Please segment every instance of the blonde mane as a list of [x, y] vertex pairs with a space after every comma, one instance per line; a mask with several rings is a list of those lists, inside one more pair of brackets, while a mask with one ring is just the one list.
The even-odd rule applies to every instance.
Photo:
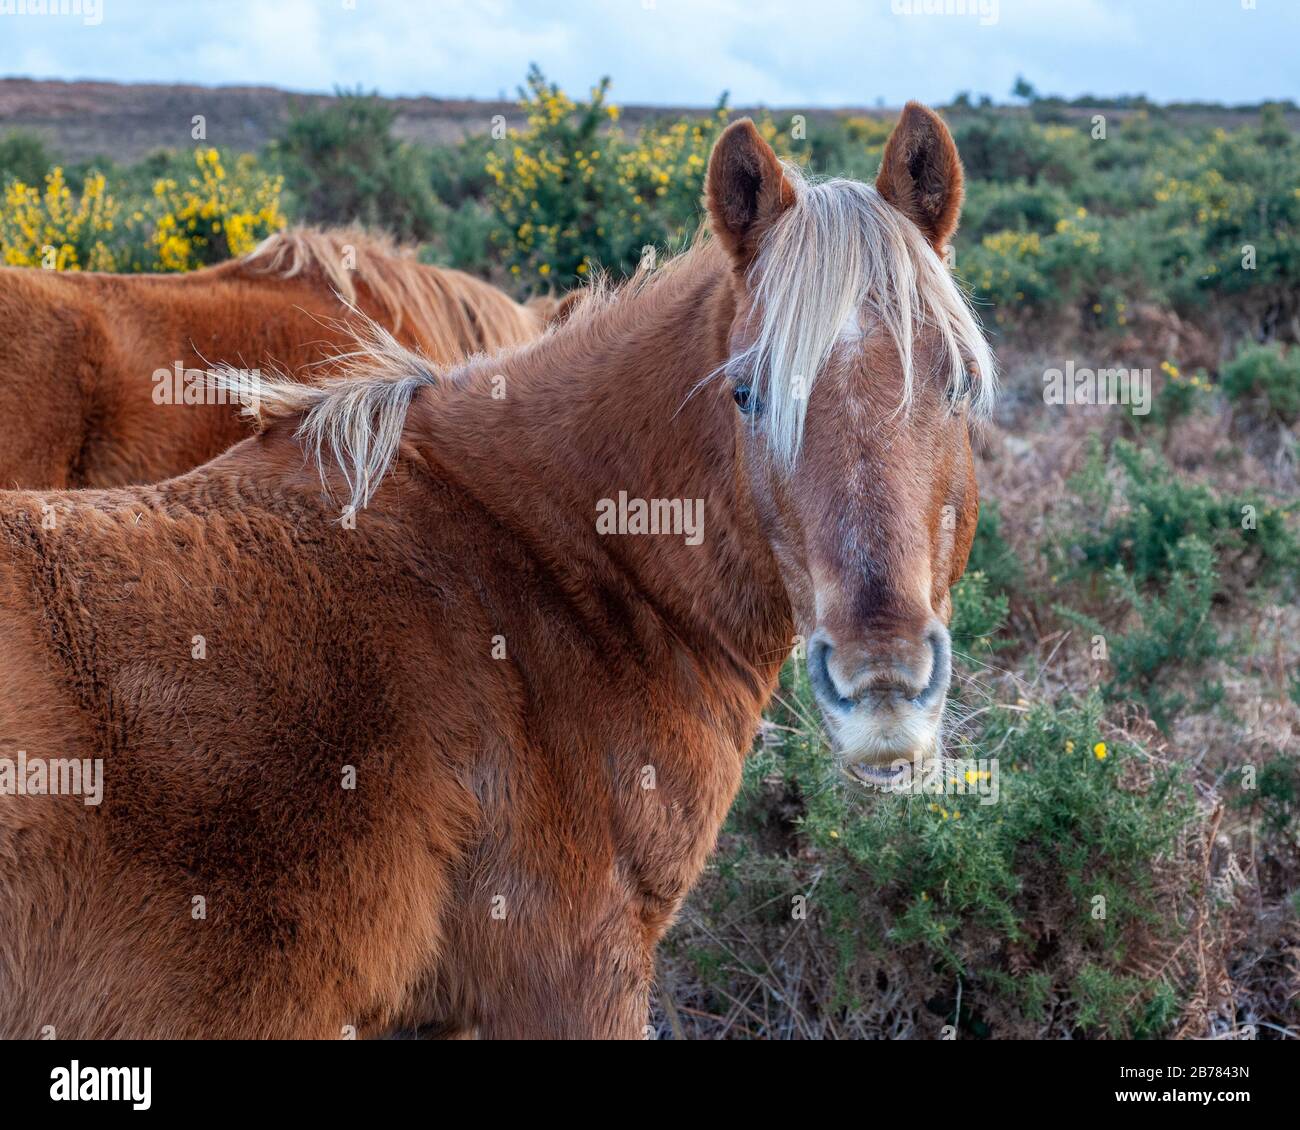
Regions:
[[[914, 356], [917, 337], [928, 330], [938, 335], [940, 372], [954, 401], [966, 400], [977, 417], [989, 415], [997, 392], [996, 364], [976, 314], [959, 283], [916, 226], [883, 199], [873, 186], [841, 178], [811, 183], [797, 166], [785, 163], [785, 174], [796, 194], [796, 203], [769, 232], [749, 273], [756, 317], [754, 342], [704, 379], [726, 373], [749, 380], [765, 407], [761, 419], [774, 457], [788, 467], [796, 461], [802, 440], [807, 401], [817, 377], [847, 329], [869, 333], [875, 324], [884, 326], [896, 344], [904, 379], [903, 410], [911, 404], [914, 392]], [[709, 243], [705, 227], [691, 248], [652, 270], [642, 265], [628, 281], [617, 285], [601, 274], [570, 305], [563, 319], [568, 325], [589, 320], [679, 270]]]
[[[741, 367], [755, 376], [774, 457], [792, 465], [800, 449], [808, 399], [817, 376], [848, 327], [869, 332], [872, 322], [886, 326], [896, 343], [904, 376], [903, 410], [913, 400], [915, 342], [923, 331], [938, 335], [942, 374], [955, 398], [968, 399], [975, 414], [988, 414], [996, 391], [994, 359], [968, 300], [945, 265], [917, 228], [881, 198], [874, 187], [841, 178], [810, 184], [795, 167], [786, 168], [797, 202], [766, 237], [750, 273], [758, 319], [754, 343], [706, 378]], [[302, 413], [297, 435], [314, 454], [324, 481], [326, 458], [338, 464], [349, 490], [351, 509], [366, 507], [396, 455], [411, 398], [421, 387], [438, 382], [442, 373], [374, 325], [339, 379], [315, 386], [273, 385], [261, 389], [258, 415], [264, 419]], [[555, 333], [581, 332], [608, 312], [656, 292], [662, 282], [718, 249], [706, 236], [698, 236], [691, 247], [656, 268], [644, 264], [622, 285], [599, 273], [584, 290], [563, 300]]]
[[987, 414], [997, 389], [994, 358], [972, 309], [954, 277], [921, 233], [870, 185], [840, 178], [811, 184], [794, 165], [786, 165], [786, 175], [796, 194], [796, 203], [767, 236], [749, 273], [758, 325], [753, 343], [723, 366], [728, 372], [747, 375], [764, 406], [762, 424], [767, 430], [774, 457], [788, 466], [796, 460], [802, 440], [807, 402], [817, 377], [840, 339], [884, 325], [896, 344], [904, 378], [903, 409], [911, 403], [914, 387], [914, 345], [920, 332], [934, 331], [941, 346], [940, 371], [953, 395], [968, 396], [976, 413]]
[[425, 265], [387, 236], [354, 228], [330, 230], [299, 228], [273, 234], [248, 255], [216, 268], [230, 275], [253, 278], [302, 279], [332, 291], [348, 307], [391, 326], [394, 334], [409, 340], [432, 359], [446, 363], [477, 352], [489, 352], [536, 337], [545, 321], [545, 308], [521, 306], [493, 287], [457, 270]]

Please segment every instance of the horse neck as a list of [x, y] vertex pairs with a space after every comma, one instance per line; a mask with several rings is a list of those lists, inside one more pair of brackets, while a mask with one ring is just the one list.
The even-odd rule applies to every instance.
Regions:
[[[414, 432], [428, 436], [425, 454], [499, 517], [579, 593], [646, 603], [696, 655], [711, 650], [764, 697], [791, 644], [790, 610], [768, 542], [760, 530], [749, 493], [738, 472], [733, 403], [718, 381], [696, 386], [723, 362], [734, 305], [729, 268], [706, 257], [701, 271], [688, 263], [679, 273], [584, 324], [573, 325], [510, 357], [473, 364], [415, 406], [421, 418]], [[677, 500], [703, 514], [700, 544], [689, 546], [683, 533], [603, 534], [597, 530], [598, 506], [616, 506], [621, 493], [630, 500]]]

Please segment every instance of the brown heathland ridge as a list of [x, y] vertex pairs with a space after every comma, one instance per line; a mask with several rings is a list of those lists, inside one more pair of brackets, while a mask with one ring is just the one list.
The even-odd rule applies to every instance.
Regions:
[[0, 487], [42, 489], [114, 486], [157, 481], [190, 470], [250, 434], [247, 422], [225, 391], [207, 386], [202, 371], [224, 368], [259, 374], [247, 379], [254, 397], [258, 379], [279, 375], [302, 381], [320, 380], [331, 359], [354, 347], [357, 327], [372, 319], [437, 364], [449, 364], [535, 338], [545, 324], [541, 310], [519, 305], [497, 289], [462, 272], [423, 265], [382, 237], [354, 230], [299, 229], [273, 235], [249, 255], [185, 275], [121, 275], [0, 268], [0, 323], [15, 330], [0, 336]]
[[[194, 114], [204, 116], [208, 135], [224, 149], [247, 152], [258, 151], [282, 133], [294, 114], [331, 104], [333, 95], [293, 92], [269, 86], [247, 86], [47, 80], [9, 77], [0, 79], [0, 132], [12, 129], [34, 132], [68, 161], [92, 161], [111, 153], [117, 161], [137, 161], [162, 148], [187, 149], [193, 147], [192, 125]], [[499, 100], [422, 97], [386, 97], [383, 102], [395, 112], [393, 134], [404, 141], [427, 145], [451, 145], [469, 136], [487, 134], [498, 115], [512, 125], [523, 125], [524, 113], [518, 101], [504, 96]], [[709, 106], [675, 107], [622, 104], [620, 121], [634, 127], [654, 118], [709, 112]], [[803, 107], [797, 110], [813, 121], [834, 117], [837, 111]]]
[[[162, 148], [187, 149], [193, 146], [192, 125], [194, 114], [204, 115], [209, 135], [231, 151], [255, 152], [276, 138], [295, 113], [329, 104], [332, 96], [289, 91], [269, 86], [172, 84], [24, 78], [0, 77], [0, 132], [12, 129], [34, 132], [69, 162], [95, 161], [111, 153], [116, 161], [133, 163]], [[395, 112], [394, 135], [405, 141], [428, 145], [452, 145], [469, 136], [486, 134], [498, 115], [513, 125], [522, 122], [523, 110], [504, 90], [499, 101], [414, 96], [383, 99]], [[899, 108], [878, 105], [871, 107], [732, 107], [737, 114], [769, 113], [778, 119], [797, 112], [812, 122], [850, 115], [893, 119]], [[709, 112], [709, 106], [623, 104], [619, 121], [634, 128], [647, 121]], [[1181, 123], [1203, 123], [1233, 128], [1242, 121], [1243, 110], [1219, 106], [1170, 107], [1165, 112]], [[1099, 110], [1120, 123], [1144, 109], [1109, 105], [1062, 105], [1058, 112], [1069, 120], [1087, 123]], [[1028, 107], [999, 106], [999, 113], [1010, 116], [1029, 115]], [[1295, 129], [1300, 113], [1288, 109], [1285, 116]]]
[[[369, 1035], [400, 1025], [492, 1036], [639, 1037], [647, 1020], [654, 949], [701, 870], [740, 782], [742, 762], [796, 631], [833, 638], [840, 685], [856, 676], [844, 655], [892, 672], [899, 656], [869, 654], [875, 642], [909, 651], [947, 615], [949, 587], [964, 571], [978, 509], [964, 403], [941, 378], [949, 360], [929, 305], [915, 306], [914, 383], [908, 396], [900, 347], [877, 323], [844, 325], [809, 394], [797, 474], [782, 469], [741, 374], [721, 371], [772, 313], [754, 308], [782, 233], [873, 193], [846, 182], [804, 187], [745, 120], [723, 133], [710, 164], [707, 198], [714, 234], [641, 286], [574, 314], [538, 342], [440, 374], [391, 345], [372, 363], [406, 391], [400, 405], [373, 375], [365, 398], [339, 403], [362, 385], [308, 393], [306, 415], [289, 410], [302, 385], [265, 404], [264, 430], [200, 469], [157, 486], [69, 493], [7, 493], [0, 504], [0, 726], [6, 755], [103, 759], [102, 804], [74, 796], [0, 798], [0, 1034], [75, 1037], [337, 1037], [348, 1024]], [[910, 107], [886, 152], [880, 192], [919, 279], [943, 273], [934, 248], [950, 237], [961, 177], [947, 132], [927, 110]], [[403, 421], [394, 467], [378, 481], [325, 464], [323, 486], [298, 430], [323, 416], [360, 441], [367, 407]], [[698, 546], [676, 536], [601, 536], [594, 521], [601, 501], [623, 490], [643, 498], [704, 500], [705, 535]], [[331, 497], [360, 489], [369, 506], [345, 522]], [[345, 461], [374, 462], [355, 442], [341, 449]], [[920, 190], [889, 197], [911, 169]], [[885, 753], [841, 748], [846, 761]]]

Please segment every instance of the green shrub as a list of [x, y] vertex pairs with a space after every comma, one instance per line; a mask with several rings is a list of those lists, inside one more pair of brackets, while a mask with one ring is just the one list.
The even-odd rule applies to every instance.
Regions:
[[[13, 131], [0, 138], [0, 190], [9, 180], [16, 180], [31, 185], [39, 185], [54, 164], [54, 160], [38, 135], [24, 131]], [[79, 183], [74, 186], [79, 190]]]
[[[1119, 702], [1140, 701], [1158, 726], [1167, 730], [1172, 718], [1188, 701], [1181, 691], [1168, 689], [1181, 676], [1197, 673], [1207, 661], [1225, 652], [1210, 615], [1219, 580], [1210, 546], [1191, 535], [1179, 541], [1171, 554], [1168, 573], [1145, 590], [1118, 564], [1106, 575], [1119, 606], [1116, 631], [1110, 630], [1096, 618], [1057, 606], [1061, 613], [1094, 635], [1105, 637], [1111, 674], [1103, 690], [1107, 700]], [[1202, 699], [1209, 702], [1222, 693], [1215, 683], [1202, 687]]]
[[438, 234], [431, 249], [433, 253], [424, 257], [428, 261], [476, 273], [488, 273], [493, 259], [493, 240], [498, 228], [496, 218], [479, 204], [473, 201], [465, 201], [457, 210], [444, 212], [440, 220]]
[[1005, 593], [991, 591], [988, 578], [980, 570], [968, 570], [951, 591], [953, 611], [950, 628], [954, 653], [958, 655], [964, 653], [974, 657], [995, 650], [1006, 642], [993, 638], [1005, 625], [1009, 608], [1009, 600]]
[[977, 246], [959, 246], [956, 258], [958, 269], [970, 284], [976, 301], [994, 307], [993, 321], [1001, 326], [1031, 324], [1037, 332], [1067, 322], [1091, 329], [1117, 329], [1127, 324], [1130, 308], [1153, 294], [1152, 266], [1145, 261], [1143, 247], [1129, 218], [1114, 219], [1092, 215], [1084, 206], [1075, 206], [1055, 220], [1049, 233], [1014, 228], [985, 234]]
[[437, 213], [428, 170], [421, 152], [391, 136], [396, 111], [378, 97], [340, 91], [331, 102], [295, 114], [271, 150], [281, 164], [300, 220], [327, 225], [359, 224], [387, 229], [402, 239], [424, 240], [434, 235]]
[[[1120, 975], [1102, 966], [1090, 963], [1083, 966], [1071, 982], [1071, 994], [1079, 1006], [1077, 1021], [1083, 1029], [1097, 1029], [1108, 1032], [1129, 1032], [1138, 1037], [1157, 1036], [1166, 1031], [1178, 1017], [1180, 1009], [1177, 993], [1167, 981], [1160, 981], [1152, 988], [1141, 977]], [[1134, 1013], [1134, 1004], [1140, 1004], [1140, 1012]]]
[[1033, 184], [1043, 181], [1069, 188], [1084, 175], [1088, 164], [1088, 134], [1070, 126], [1037, 123], [1005, 113], [978, 113], [956, 119], [951, 123], [953, 134], [967, 174], [971, 179], [1010, 183], [1018, 180]]
[[1068, 194], [1058, 186], [1046, 183], [1032, 184], [1020, 180], [1010, 183], [991, 181], [975, 181], [970, 184], [963, 206], [961, 221], [961, 232], [967, 240], [978, 240], [1001, 231], [1037, 232], [1041, 237], [1053, 233], [1059, 220], [1076, 210]]
[[1081, 565], [1071, 571], [1101, 573], [1118, 563], [1139, 587], [1167, 578], [1176, 563], [1176, 546], [1190, 535], [1212, 548], [1216, 572], [1265, 585], [1280, 585], [1289, 591], [1295, 584], [1300, 547], [1287, 522], [1288, 511], [1269, 505], [1257, 496], [1218, 494], [1205, 485], [1182, 480], [1159, 454], [1117, 439], [1111, 449], [1111, 475], [1099, 441], [1093, 436], [1087, 466], [1070, 484], [1078, 498], [1082, 522], [1062, 543], [1047, 548], [1060, 556], [1077, 555]]
[[[981, 804], [975, 795], [864, 796], [855, 786], [838, 784], [832, 757], [807, 725], [813, 708], [802, 671], [788, 668], [774, 720], [785, 736], [779, 748], [764, 747], [748, 762], [741, 795], [729, 821], [712, 908], [778, 932], [789, 929], [791, 891], [807, 890], [807, 861], [816, 862], [810, 912], [833, 956], [834, 1007], [850, 1013], [879, 997], [882, 961], [896, 978], [905, 969], [915, 984], [889, 984], [891, 993], [934, 1003], [939, 986], [961, 983], [964, 1003], [958, 1017], [953, 1000], [935, 1008], [934, 1029], [955, 1020], [966, 1035], [1025, 1035], [1055, 1015], [1066, 1033], [1135, 1037], [1166, 1035], [1178, 1012], [1182, 976], [1170, 958], [1184, 938], [1177, 906], [1203, 897], [1191, 868], [1170, 880], [1169, 863], [1183, 839], [1201, 826], [1188, 771], [1153, 759], [1136, 745], [1103, 740], [1100, 698], [1034, 704], [1027, 712], [993, 708], [975, 744], [958, 752], [996, 751], [997, 803]], [[958, 765], [952, 772], [966, 776], [982, 770]]]
[[1284, 511], [1256, 500], [1218, 495], [1203, 484], [1181, 481], [1159, 454], [1116, 439], [1109, 465], [1095, 436], [1086, 465], [1072, 481], [1081, 518], [1073, 531], [1044, 549], [1055, 557], [1060, 574], [1095, 582], [1103, 609], [1095, 613], [1059, 604], [1053, 606], [1060, 615], [1106, 641], [1109, 674], [1103, 690], [1108, 701], [1139, 701], [1163, 730], [1190, 701], [1188, 690], [1196, 688], [1195, 705], [1206, 710], [1223, 696], [1220, 684], [1198, 679], [1208, 660], [1233, 654], [1210, 614], [1223, 595], [1223, 578], [1230, 573], [1236, 583], [1251, 582], [1256, 593], [1293, 591], [1300, 550]]
[[496, 143], [488, 133], [469, 136], [452, 146], [435, 146], [428, 151], [427, 160], [432, 190], [438, 200], [447, 207], [456, 208], [467, 202], [479, 202], [487, 195], [492, 185], [492, 179], [486, 168], [487, 157]]
[[1153, 426], [1161, 429], [1167, 438], [1172, 426], [1195, 413], [1207, 411], [1212, 407], [1213, 388], [1204, 369], [1188, 375], [1183, 374], [1176, 365], [1166, 361], [1160, 366], [1166, 377], [1156, 394], [1149, 413], [1145, 416], [1128, 416], [1137, 430]]
[[957, 272], [968, 282], [977, 304], [992, 306], [994, 323], [1001, 325], [1027, 320], [1043, 311], [1060, 306], [1060, 295], [1043, 258], [1043, 241], [1037, 232], [1006, 230], [985, 235], [978, 245], [958, 250], [955, 259]]
[[1300, 421], [1300, 351], [1293, 347], [1286, 351], [1280, 344], [1260, 345], [1246, 343], [1223, 369], [1221, 384], [1225, 392], [1233, 401], [1244, 405], [1266, 417], [1288, 426]]
[[1023, 577], [1023, 568], [1018, 558], [1002, 532], [1002, 517], [1000, 505], [996, 499], [985, 499], [981, 501], [977, 527], [967, 565], [968, 571], [978, 571], [985, 575], [990, 590], [994, 592], [1009, 593], [1019, 585]]
[[1269, 335], [1300, 313], [1300, 196], [1294, 189], [1300, 181], [1300, 146], [1269, 147], [1243, 129], [1230, 135], [1218, 129], [1205, 141], [1184, 138], [1150, 163], [1154, 202], [1147, 231], [1158, 260], [1163, 289], [1179, 311], [1192, 316], [1213, 308], [1224, 323], [1234, 320], [1251, 335]]
[[1276, 128], [1226, 130], [1182, 125], [1177, 130], [1142, 113], [1110, 124], [1104, 140], [1073, 124], [1045, 124], [1004, 112], [962, 111], [951, 122], [968, 175], [968, 201], [957, 249], [957, 262], [980, 300], [995, 305], [991, 321], [1003, 326], [1031, 324], [1040, 335], [1063, 328], [1118, 329], [1129, 323], [1129, 312], [1139, 301], [1155, 301], [1201, 321], [1212, 311], [1212, 326], [1265, 337], [1283, 333], [1300, 311], [1300, 148]]
[[1260, 817], [1268, 831], [1294, 844], [1300, 834], [1300, 760], [1282, 753], [1277, 753], [1270, 757], [1259, 769], [1254, 789], [1242, 789], [1234, 794], [1234, 803], [1240, 808], [1250, 810]]
[[510, 271], [531, 289], [572, 286], [598, 264], [620, 275], [634, 270], [648, 246], [660, 253], [678, 250], [701, 220], [698, 204], [713, 138], [726, 116], [722, 105], [712, 117], [649, 124], [633, 139], [614, 127], [620, 111], [607, 101], [608, 79], [593, 88], [587, 101], [574, 101], [533, 67], [520, 100], [529, 120], [527, 130], [511, 131], [500, 150], [489, 153], [486, 167], [494, 182], [486, 203], [503, 221], [498, 241]]

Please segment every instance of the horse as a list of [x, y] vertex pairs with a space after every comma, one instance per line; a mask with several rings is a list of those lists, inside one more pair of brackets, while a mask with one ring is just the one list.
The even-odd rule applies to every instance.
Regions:
[[[297, 380], [318, 380], [331, 357], [352, 343], [358, 315], [378, 321], [437, 364], [448, 365], [536, 337], [545, 325], [544, 310], [519, 305], [497, 289], [460, 271], [423, 266], [381, 237], [354, 230], [299, 229], [273, 235], [248, 255], [184, 275], [121, 275], [0, 268], [0, 322], [9, 328], [0, 337], [0, 487], [39, 489], [118, 486], [170, 478], [205, 462], [250, 433], [239, 411], [263, 379], [279, 373]], [[228, 367], [247, 371], [243, 389], [214, 389], [205, 372]]]
[[729, 125], [710, 154], [704, 201], [708, 227], [681, 256], [614, 290], [593, 290], [540, 340], [442, 370], [386, 338], [344, 380], [264, 389], [255, 434], [205, 466], [159, 485], [68, 493], [12, 492], [0, 498], [0, 772], [0, 953], [0, 1036], [326, 1038], [407, 1031], [488, 1038], [641, 1038], [646, 1032], [655, 947], [706, 864], [782, 664], [800, 637], [845, 789], [894, 781], [903, 761], [939, 758], [950, 665], [950, 588], [964, 570], [979, 511], [969, 434], [993, 395], [993, 360], [975, 317], [940, 256], [960, 211], [962, 171], [949, 131], [932, 111], [909, 103], [888, 142], [875, 186], [841, 179], [812, 183], [781, 163], [748, 119]]

